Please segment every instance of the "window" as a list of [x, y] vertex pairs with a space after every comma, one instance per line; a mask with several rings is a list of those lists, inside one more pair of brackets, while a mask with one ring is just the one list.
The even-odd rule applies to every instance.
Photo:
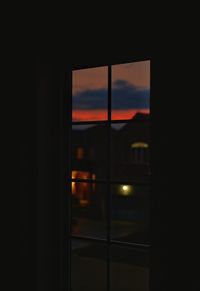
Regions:
[[69, 224], [67, 236], [68, 242], [68, 272], [69, 290], [78, 291], [101, 291], [106, 290], [111, 291], [149, 291], [149, 259], [150, 237], [149, 233], [150, 207], [149, 203], [150, 195], [149, 191], [150, 185], [150, 162], [149, 158], [150, 138], [150, 60], [144, 60], [122, 64], [117, 64], [92, 68], [84, 68], [72, 70], [72, 85], [71, 108], [68, 128], [70, 144], [69, 154], [70, 160], [67, 181], [69, 204]]
[[149, 158], [148, 155], [148, 151], [149, 145], [147, 143], [143, 142], [136, 142], [132, 144], [131, 145], [132, 153], [131, 158], [134, 163], [148, 163]]

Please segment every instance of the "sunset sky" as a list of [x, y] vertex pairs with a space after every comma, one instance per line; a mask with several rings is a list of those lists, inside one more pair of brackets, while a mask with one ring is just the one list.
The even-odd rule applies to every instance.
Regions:
[[[150, 61], [144, 61], [142, 62], [138, 62], [112, 66], [112, 119], [130, 119], [138, 112], [149, 113], [150, 99]], [[77, 70], [73, 71], [73, 121], [86, 121], [107, 120], [107, 93], [108, 67], [100, 67], [96, 68]]]

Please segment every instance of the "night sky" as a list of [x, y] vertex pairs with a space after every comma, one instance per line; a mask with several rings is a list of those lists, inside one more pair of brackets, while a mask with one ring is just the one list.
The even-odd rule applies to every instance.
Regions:
[[[141, 61], [143, 62], [138, 62], [112, 66], [112, 119], [131, 119], [138, 112], [149, 113], [150, 101], [150, 61]], [[86, 69], [73, 71], [73, 121], [85, 121], [107, 120], [107, 83], [108, 67], [100, 67], [96, 68]]]

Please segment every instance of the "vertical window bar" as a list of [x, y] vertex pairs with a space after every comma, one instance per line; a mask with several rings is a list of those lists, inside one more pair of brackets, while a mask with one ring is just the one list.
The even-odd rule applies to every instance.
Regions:
[[61, 213], [63, 220], [63, 229], [62, 252], [61, 256], [63, 256], [63, 258], [61, 257], [64, 262], [64, 263], [61, 268], [62, 268], [62, 273], [64, 277], [63, 284], [61, 288], [64, 290], [68, 290], [69, 272], [69, 263], [68, 256], [69, 258], [68, 252], [69, 254], [68, 227], [68, 211], [69, 207], [68, 202], [68, 195], [67, 197], [68, 190], [67, 186], [68, 170], [69, 165], [68, 164], [68, 154], [69, 148], [68, 135], [69, 123], [68, 119], [68, 115], [70, 111], [68, 103], [70, 94], [71, 81], [70, 78], [71, 74], [70, 70], [66, 67], [65, 68], [64, 90], [64, 97], [63, 108], [64, 106], [63, 115], [64, 115], [63, 122], [64, 126], [63, 127], [63, 139], [64, 145], [63, 149], [64, 153], [64, 159], [63, 168], [64, 176], [63, 180], [64, 178], [63, 184], [64, 182], [62, 213]]
[[61, 78], [61, 130], [62, 128], [60, 139], [61, 137], [61, 185], [63, 186], [62, 191], [61, 198], [61, 207], [60, 211], [61, 223], [61, 240], [60, 238], [61, 245], [61, 249], [60, 247], [61, 252], [60, 256], [61, 260], [60, 270], [60, 285], [61, 290], [66, 290], [67, 286], [68, 268], [68, 260], [66, 259], [68, 255], [68, 250], [67, 246], [68, 240], [67, 226], [68, 216], [67, 218], [68, 201], [66, 193], [67, 189], [66, 190], [67, 173], [66, 169], [68, 165], [68, 151], [65, 150], [69, 146], [68, 141], [68, 136], [65, 134], [68, 130], [68, 118], [67, 120], [68, 112], [68, 98], [65, 97], [69, 95], [70, 83], [69, 76], [69, 72], [66, 67], [63, 67], [63, 78]]
[[67, 264], [67, 290], [71, 290], [71, 241], [70, 237], [71, 233], [71, 180], [70, 182], [71, 174], [71, 134], [72, 114], [72, 70], [70, 70], [70, 74], [69, 79], [71, 80], [67, 83], [71, 85], [70, 86], [68, 93], [69, 93], [67, 97], [69, 99], [68, 106], [67, 114], [68, 114], [67, 118], [68, 128], [66, 133], [68, 136], [68, 159], [66, 167], [67, 175], [66, 187], [67, 203], [67, 214], [68, 212], [66, 225], [67, 227], [66, 231], [67, 233], [67, 245], [66, 243], [67, 250], [67, 254], [68, 258], [66, 258], [68, 263]]
[[111, 238], [111, 187], [110, 183], [111, 177], [111, 93], [112, 87], [111, 89], [112, 82], [112, 78], [111, 65], [109, 65], [108, 68], [108, 124], [107, 128], [108, 132], [108, 160], [107, 179], [107, 186], [108, 190], [107, 203], [107, 241], [108, 241], [107, 246], [107, 291], [111, 291], [111, 272], [110, 268], [111, 256], [111, 246], [110, 242]]

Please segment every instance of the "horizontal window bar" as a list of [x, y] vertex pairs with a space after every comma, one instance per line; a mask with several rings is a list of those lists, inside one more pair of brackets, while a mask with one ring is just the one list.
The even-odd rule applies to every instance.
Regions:
[[109, 123], [108, 120], [101, 120], [97, 121], [96, 120], [92, 121], [71, 121], [70, 124], [73, 125], [94, 125], [101, 124], [105, 124], [105, 125]]
[[142, 250], [146, 250], [150, 248], [150, 244], [141, 243], [127, 242], [118, 241], [114, 240], [110, 240], [110, 243], [109, 241], [105, 239], [95, 238], [87, 236], [80, 236], [73, 235], [69, 236], [69, 240], [70, 239], [87, 240], [90, 241], [102, 243], [106, 243], [106, 244], [122, 246], [130, 247], [140, 249]]
[[71, 121], [70, 124], [73, 125], [88, 125], [95, 124], [93, 125], [98, 124], [103, 124], [107, 125], [105, 124], [120, 123], [129, 123], [133, 122], [141, 123], [145, 122], [141, 120], [127, 119], [116, 119], [118, 120], [112, 119], [114, 120], [101, 120], [97, 121], [99, 120], [91, 121]]
[[91, 179], [82, 179], [74, 178], [73, 178], [66, 179], [70, 182], [71, 181], [72, 182], [80, 182], [95, 183], [108, 183], [108, 181], [107, 180], [103, 180]]
[[130, 180], [109, 180], [111, 181], [106, 180], [102, 180], [88, 179], [82, 179], [72, 178], [68, 178], [67, 181], [70, 182], [82, 182], [93, 183], [97, 183], [114, 184], [140, 184], [138, 185], [143, 184], [141, 185], [146, 184], [144, 185], [149, 184], [150, 184], [150, 183], [149, 179], [145, 180], [132, 180], [134, 179]]
[[96, 242], [103, 243], [107, 243], [107, 240], [106, 239], [96, 238], [91, 237], [87, 236], [70, 235], [69, 234], [69, 239], [72, 239], [85, 240]]
[[115, 119], [117, 120], [114, 119], [110, 121], [111, 125], [113, 123], [134, 123], [132, 122], [136, 123], [135, 122], [139, 123], [143, 123], [144, 121], [143, 120], [131, 119]]
[[130, 58], [123, 58], [123, 60], [113, 60], [113, 62], [110, 62], [110, 60], [108, 60], [104, 62], [100, 63], [96, 63], [91, 61], [91, 63], [83, 64], [75, 64], [71, 66], [72, 71], [77, 70], [92, 68], [104, 67], [107, 66], [111, 65], [112, 66], [116, 65], [127, 64], [137, 62], [147, 61], [151, 61], [151, 57], [149, 54], [149, 57], [145, 55], [145, 56], [139, 53], [137, 57], [133, 58], [130, 61]]
[[130, 242], [132, 243], [128, 242], [124, 242], [115, 240], [111, 240], [111, 244], [113, 245], [117, 245], [133, 247], [144, 249], [146, 250], [146, 249], [150, 248], [150, 244], [140, 243]]

